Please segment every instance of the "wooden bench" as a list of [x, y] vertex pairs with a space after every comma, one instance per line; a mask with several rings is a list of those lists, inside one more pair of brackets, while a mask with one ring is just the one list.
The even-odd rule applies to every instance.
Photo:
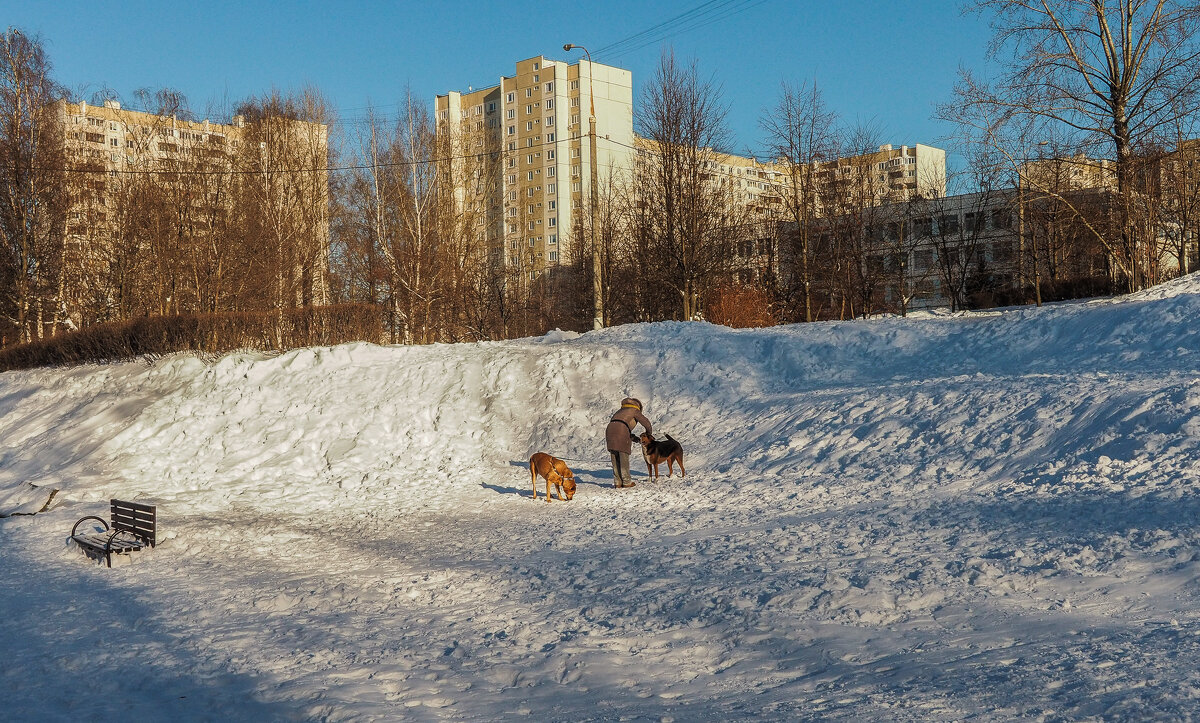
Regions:
[[[154, 547], [156, 543], [156, 506], [111, 499], [110, 504], [111, 525], [101, 517], [85, 516], [75, 523], [70, 538], [90, 557], [97, 560], [104, 559], [108, 567], [112, 567], [112, 554], [130, 554], [145, 547]], [[88, 520], [95, 520], [104, 525], [104, 531], [79, 531], [80, 525]]]

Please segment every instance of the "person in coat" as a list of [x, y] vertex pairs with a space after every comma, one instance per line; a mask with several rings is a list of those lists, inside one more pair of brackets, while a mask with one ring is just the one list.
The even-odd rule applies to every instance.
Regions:
[[634, 430], [637, 424], [641, 424], [647, 434], [652, 432], [651, 422], [642, 414], [642, 403], [638, 399], [630, 397], [622, 400], [620, 409], [612, 417], [606, 428], [605, 436], [607, 448], [610, 453], [614, 474], [614, 486], [618, 488], [636, 486], [630, 476], [630, 457], [633, 442], [640, 441]]

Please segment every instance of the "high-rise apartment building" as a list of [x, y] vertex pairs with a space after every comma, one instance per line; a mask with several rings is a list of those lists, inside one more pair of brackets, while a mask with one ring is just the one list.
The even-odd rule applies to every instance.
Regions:
[[[584, 222], [594, 193], [612, 176], [618, 177], [632, 172], [635, 147], [631, 73], [626, 70], [584, 60], [571, 64], [540, 56], [517, 62], [514, 75], [501, 77], [497, 85], [464, 93], [452, 92], [436, 97], [437, 132], [450, 142], [441, 146], [449, 156], [459, 212], [473, 216], [494, 253], [503, 254], [506, 265], [534, 272], [563, 262], [562, 249], [573, 231]], [[594, 112], [595, 128], [589, 123]]]
[[[105, 319], [104, 306], [121, 304], [112, 298], [113, 277], [128, 272], [130, 247], [135, 242], [157, 250], [166, 272], [195, 280], [212, 274], [207, 259], [224, 254], [231, 243], [245, 241], [250, 230], [229, 231], [231, 224], [248, 223], [231, 210], [236, 199], [273, 217], [257, 231], [280, 236], [271, 246], [279, 249], [276, 275], [288, 279], [277, 283], [275, 305], [290, 306], [328, 303], [329, 203], [328, 126], [282, 117], [262, 118], [253, 124], [236, 115], [229, 124], [193, 120], [122, 108], [120, 103], [109, 99], [102, 104], [59, 102], [70, 168], [71, 203], [66, 226], [67, 265], [64, 294], [69, 318], [82, 325]], [[164, 291], [156, 313], [221, 310], [224, 290], [197, 280], [191, 290]], [[171, 230], [158, 226], [165, 216], [174, 219]], [[168, 215], [154, 209], [153, 202], [172, 209]], [[168, 241], [177, 245], [168, 252], [162, 250]]]

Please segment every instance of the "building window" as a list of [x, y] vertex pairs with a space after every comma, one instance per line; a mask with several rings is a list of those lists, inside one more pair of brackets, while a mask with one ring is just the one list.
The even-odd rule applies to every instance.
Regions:
[[514, 119], [515, 117], [515, 109], [508, 109], [506, 112], [506, 118], [509, 119]]
[[556, 183], [551, 183], [547, 185], [547, 194], [556, 194]]
[[546, 155], [547, 159], [554, 159], [555, 157], [555, 151], [553, 150], [547, 150]]
[[549, 239], [548, 243], [551, 245], [556, 245], [557, 243], [557, 234], [551, 234], [550, 236], [549, 234]]
[[549, 166], [547, 169], [547, 175], [550, 177], [555, 177], [556, 173], [556, 168], [553, 166]]
[[580, 116], [577, 114], [575, 114], [571, 116], [570, 121], [571, 124], [579, 124], [580, 120]]
[[488, 102], [486, 108], [488, 113], [493, 112], [496, 110], [496, 103], [494, 102]]
[[570, 82], [570, 89], [573, 90], [578, 90], [579, 88], [579, 82], [578, 80], [574, 80]]
[[545, 102], [545, 108], [548, 110], [552, 110], [554, 107], [554, 100], [552, 99], [547, 99]]
[[556, 227], [557, 223], [557, 218], [555, 217], [550, 217], [547, 222], [549, 227]]
[[534, 171], [528, 171], [527, 174], [527, 180], [531, 182], [534, 178]]
[[515, 167], [516, 163], [516, 159], [514, 158], [509, 158], [507, 164], [509, 168], [511, 168]]
[[534, 248], [536, 242], [534, 237], [529, 237], [528, 240], [528, 245], [530, 248]]
[[550, 115], [547, 119], [546, 124], [548, 126], [553, 126], [554, 124], [554, 117]]
[[554, 133], [548, 133], [547, 136], [547, 142], [553, 143], [556, 139], [556, 134]]
[[507, 96], [507, 102], [512, 104], [515, 100], [515, 93], [508, 93]]
[[528, 115], [532, 113], [533, 107], [532, 105], [526, 105], [526, 114]]
[[527, 154], [527, 164], [532, 164], [534, 159], [533, 154]]
[[533, 127], [533, 123], [534, 122], [530, 121], [526, 123], [527, 128], [527, 131], [532, 131]]
[[507, 129], [507, 134], [510, 135], [515, 135], [516, 130], [515, 126], [510, 125]]
[[558, 259], [558, 252], [556, 251], [550, 251], [549, 254], [549, 260], [552, 261], [557, 261]]
[[526, 91], [526, 97], [528, 98], [532, 97], [532, 88], [527, 88]]
[[556, 208], [556, 202], [555, 200], [552, 200], [548, 201], [547, 206], [549, 210], [555, 210]]

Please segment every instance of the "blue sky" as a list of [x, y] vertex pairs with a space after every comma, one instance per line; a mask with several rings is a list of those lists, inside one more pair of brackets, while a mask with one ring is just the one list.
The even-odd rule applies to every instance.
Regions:
[[[395, 106], [407, 86], [431, 103], [435, 94], [494, 84], [501, 74], [512, 74], [515, 61], [540, 54], [556, 59], [577, 59], [560, 48], [566, 41], [587, 46], [595, 60], [631, 69], [636, 93], [668, 44], [679, 57], [691, 59], [723, 89], [736, 151], [753, 153], [764, 146], [758, 118], [777, 101], [781, 82], [817, 81], [829, 106], [849, 122], [871, 122], [881, 130], [881, 142], [936, 145], [954, 151], [951, 128], [930, 118], [935, 104], [949, 99], [959, 66], [982, 69], [989, 32], [985, 18], [962, 14], [955, 0], [884, 1], [724, 0], [654, 3], [619, 0], [607, 3], [377, 2], [127, 2], [0, 0], [3, 22], [43, 35], [59, 81], [86, 96], [106, 86], [128, 100], [137, 88], [171, 87], [182, 91], [200, 116], [273, 87], [288, 90], [307, 84], [317, 85], [345, 119], [359, 118], [368, 102], [382, 109]], [[699, 6], [709, 14], [653, 34], [622, 54], [600, 51]], [[511, 18], [531, 18], [518, 27]]]

